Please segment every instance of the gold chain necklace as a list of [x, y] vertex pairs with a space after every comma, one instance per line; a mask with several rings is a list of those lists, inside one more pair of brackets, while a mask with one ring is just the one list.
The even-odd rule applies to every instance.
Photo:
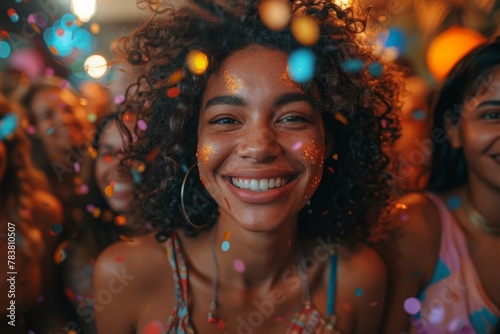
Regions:
[[496, 225], [490, 221], [485, 217], [478, 211], [473, 207], [470, 201], [470, 197], [466, 194], [464, 204], [464, 209], [467, 216], [471, 224], [477, 229], [488, 234], [492, 235], [496, 237], [500, 237], [500, 225]]

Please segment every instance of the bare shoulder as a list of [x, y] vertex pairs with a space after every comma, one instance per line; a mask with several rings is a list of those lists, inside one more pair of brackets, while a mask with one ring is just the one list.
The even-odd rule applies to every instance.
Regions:
[[33, 216], [37, 219], [38, 225], [42, 225], [42, 229], [46, 228], [48, 224], [50, 224], [49, 228], [55, 224], [59, 224], [63, 223], [63, 210], [62, 206], [60, 202], [56, 197], [49, 193], [41, 190], [38, 190], [33, 193]]
[[131, 239], [130, 241], [122, 241], [114, 243], [105, 249], [98, 257], [95, 264], [95, 280], [108, 278], [118, 271], [126, 270], [134, 277], [132, 285], [139, 289], [150, 287], [156, 278], [159, 268], [163, 268], [167, 269], [168, 264], [165, 244], [157, 241], [153, 233]]
[[[151, 312], [151, 305], [160, 305], [159, 309], [166, 310], [172, 309], [173, 305], [173, 280], [172, 271], [169, 267], [165, 244], [157, 241], [153, 233], [134, 238], [130, 241], [117, 242], [106, 248], [97, 258], [94, 270], [94, 285], [96, 320], [99, 332], [108, 333], [134, 333], [145, 316], [145, 308]], [[161, 316], [166, 316], [162, 312]]]
[[349, 273], [349, 283], [355, 286], [368, 288], [372, 287], [376, 288], [381, 284], [385, 285], [386, 275], [385, 265], [377, 253], [369, 247], [363, 244], [358, 244], [353, 247], [346, 247], [344, 246], [339, 248], [339, 265], [342, 271]]

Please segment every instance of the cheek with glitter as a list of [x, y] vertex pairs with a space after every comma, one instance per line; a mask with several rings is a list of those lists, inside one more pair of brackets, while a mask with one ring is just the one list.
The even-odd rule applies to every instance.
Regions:
[[319, 144], [314, 141], [312, 141], [302, 146], [301, 150], [303, 154], [305, 160], [307, 164], [313, 165], [321, 167], [323, 166], [324, 159], [325, 149], [324, 145]]
[[210, 145], [204, 144], [200, 147], [202, 148], [198, 147], [198, 149], [196, 155], [199, 161], [200, 161], [205, 165], [207, 165], [209, 163], [210, 159], [214, 152], [213, 148]]
[[226, 71], [224, 73], [224, 78], [228, 92], [232, 94], [237, 94], [244, 86], [243, 81], [234, 74], [233, 74]]

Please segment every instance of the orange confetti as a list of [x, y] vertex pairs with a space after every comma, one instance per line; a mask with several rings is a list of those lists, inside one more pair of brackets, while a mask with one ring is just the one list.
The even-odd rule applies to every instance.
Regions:
[[397, 207], [395, 208], [402, 209], [406, 210], [407, 208], [407, 206], [405, 204], [399, 203], [395, 206]]
[[348, 123], [348, 122], [345, 116], [339, 112], [337, 112], [336, 114], [335, 112], [334, 118], [338, 121], [345, 125], [349, 124]]
[[51, 45], [49, 49], [50, 49], [51, 52], [55, 55], [59, 54], [58, 53], [58, 50], [56, 49], [54, 45]]
[[224, 233], [223, 240], [228, 240], [231, 236], [231, 232], [232, 231], [228, 230]]
[[182, 69], [178, 69], [168, 78], [167, 83], [170, 86], [174, 85], [181, 81], [184, 78], [185, 74], [183, 70]]
[[119, 226], [123, 226], [126, 225], [127, 220], [125, 216], [121, 215], [117, 215], [119, 216], [116, 216], [114, 220], [115, 224]]
[[159, 148], [157, 147], [156, 147], [148, 153], [146, 157], [146, 162], [150, 162], [157, 156], [159, 152]]
[[92, 215], [94, 218], [98, 218], [101, 214], [101, 210], [100, 208], [96, 208], [92, 211]]
[[180, 93], [180, 89], [177, 87], [172, 87], [167, 90], [167, 96], [170, 98], [176, 98]]

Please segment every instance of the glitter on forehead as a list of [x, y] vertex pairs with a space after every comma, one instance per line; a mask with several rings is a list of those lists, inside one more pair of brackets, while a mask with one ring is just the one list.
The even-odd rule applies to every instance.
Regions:
[[296, 83], [291, 79], [288, 69], [288, 67], [285, 67], [285, 69], [281, 75], [279, 79], [281, 83], [282, 83], [287, 87], [293, 88], [294, 87], [298, 88]]
[[324, 166], [323, 165], [325, 148], [324, 145], [319, 145], [314, 141], [312, 141], [302, 146], [302, 151], [306, 159], [306, 162], [310, 163], [312, 165], [316, 165], [320, 167]]
[[243, 87], [244, 86], [243, 81], [234, 74], [232, 74], [225, 70], [224, 74], [224, 78], [226, 85], [227, 88], [230, 94], [237, 94]]
[[206, 144], [202, 144], [204, 145], [200, 148], [199, 146], [196, 155], [198, 159], [204, 163], [204, 165], [207, 165], [211, 156], [214, 152], [213, 148], [210, 146]]

